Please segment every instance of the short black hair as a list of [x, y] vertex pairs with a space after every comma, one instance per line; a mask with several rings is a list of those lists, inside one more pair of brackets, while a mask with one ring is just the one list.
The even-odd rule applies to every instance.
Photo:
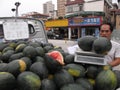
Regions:
[[109, 22], [105, 22], [101, 24], [99, 29], [100, 31], [101, 26], [104, 25], [109, 25], [110, 27], [111, 33], [113, 30], [113, 25]]

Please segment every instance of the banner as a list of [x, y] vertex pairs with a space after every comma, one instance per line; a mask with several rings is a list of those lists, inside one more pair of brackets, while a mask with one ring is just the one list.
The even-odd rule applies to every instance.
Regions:
[[100, 25], [101, 23], [102, 22], [100, 17], [90, 17], [88, 18], [75, 18], [69, 19], [68, 23], [69, 21], [69, 26], [83, 26], [96, 25]]

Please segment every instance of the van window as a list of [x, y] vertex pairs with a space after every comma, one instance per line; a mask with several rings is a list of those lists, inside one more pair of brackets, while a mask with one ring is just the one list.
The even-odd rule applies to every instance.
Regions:
[[29, 34], [31, 34], [35, 33], [35, 30], [32, 24], [28, 24], [29, 32]]
[[0, 24], [0, 38], [3, 38], [4, 36], [3, 29], [3, 25]]

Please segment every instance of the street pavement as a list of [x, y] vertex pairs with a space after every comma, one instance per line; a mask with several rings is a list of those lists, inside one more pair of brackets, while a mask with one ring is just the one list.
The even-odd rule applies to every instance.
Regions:
[[52, 39], [48, 39], [48, 42], [53, 44], [54, 46], [58, 46], [62, 47], [62, 49], [66, 52], [68, 52], [68, 49], [66, 48], [73, 46], [77, 44], [77, 41], [75, 40], [62, 40]]

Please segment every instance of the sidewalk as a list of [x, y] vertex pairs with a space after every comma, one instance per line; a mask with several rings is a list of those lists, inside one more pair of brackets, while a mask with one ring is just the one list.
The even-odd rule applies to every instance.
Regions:
[[66, 52], [68, 52], [67, 48], [71, 46], [73, 46], [77, 44], [77, 41], [73, 40], [62, 40], [52, 39], [48, 39], [48, 42], [53, 44], [54, 46], [58, 46], [62, 47], [62, 49]]

